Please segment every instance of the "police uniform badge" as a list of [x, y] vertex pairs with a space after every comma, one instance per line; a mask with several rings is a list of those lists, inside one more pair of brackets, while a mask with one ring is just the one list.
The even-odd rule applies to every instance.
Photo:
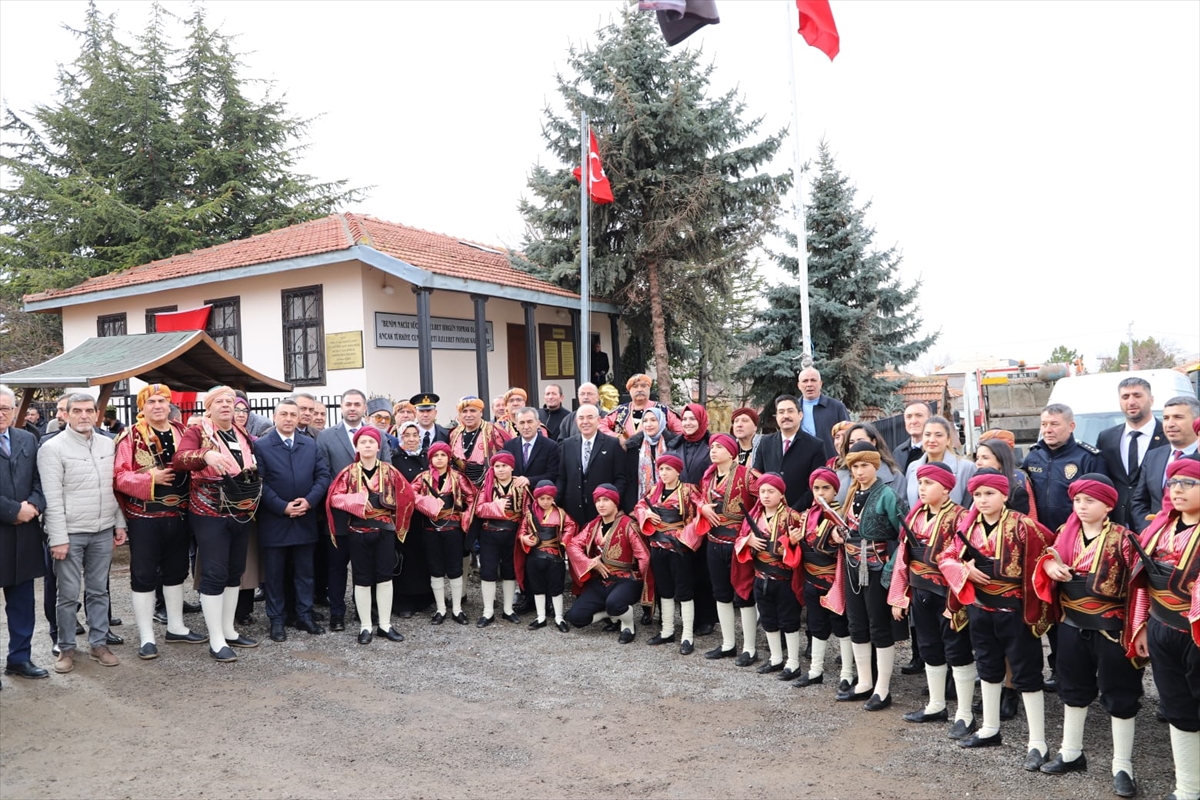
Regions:
[[1064, 474], [1067, 480], [1073, 480], [1078, 473], [1079, 469], [1078, 465], [1072, 463], [1066, 465], [1064, 468]]

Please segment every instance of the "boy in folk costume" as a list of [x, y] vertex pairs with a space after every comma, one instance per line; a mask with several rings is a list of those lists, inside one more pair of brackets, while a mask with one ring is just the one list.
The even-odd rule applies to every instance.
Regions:
[[1000, 701], [1006, 662], [1011, 666], [1013, 687], [1021, 693], [1029, 729], [1025, 770], [1037, 771], [1046, 760], [1047, 748], [1045, 733], [1041, 637], [1053, 621], [1053, 609], [1036, 595], [1033, 583], [1038, 560], [1054, 537], [1047, 529], [1026, 516], [1008, 509], [1009, 477], [991, 468], [980, 469], [967, 484], [974, 503], [959, 525], [956, 542], [939, 556], [939, 568], [953, 594], [946, 601], [951, 614], [965, 606], [968, 611], [970, 634], [981, 684], [983, 723], [977, 732], [959, 741], [961, 748], [1000, 746]]
[[854, 660], [847, 619], [843, 613], [835, 613], [823, 604], [822, 599], [831, 589], [837, 574], [840, 549], [829, 537], [837, 525], [826, 513], [819, 501], [823, 499], [832, 508], [837, 508], [836, 496], [840, 488], [840, 480], [833, 470], [821, 467], [810, 474], [809, 484], [814, 496], [813, 506], [801, 513], [802, 520], [794, 543], [800, 547], [803, 584], [803, 604], [807, 610], [807, 627], [812, 639], [812, 654], [809, 672], [801, 676], [793, 685], [796, 689], [823, 683], [824, 661], [830, 635], [835, 637], [839, 645], [841, 668], [838, 691], [850, 691], [852, 687]]
[[[372, 584], [378, 606], [379, 625], [376, 634], [394, 642], [404, 641], [404, 637], [391, 626], [393, 579], [396, 555], [395, 539], [405, 540], [414, 506], [413, 490], [398, 469], [377, 457], [383, 441], [383, 433], [372, 425], [363, 425], [354, 435], [356, 460], [340, 472], [331, 483], [327, 503], [327, 514], [331, 537], [336, 548], [338, 533], [349, 550], [356, 608], [360, 622], [359, 645], [372, 642], [371, 622]], [[331, 512], [335, 508], [348, 514], [343, 523], [349, 530], [338, 532], [335, 527], [342, 520]]]
[[1033, 582], [1039, 598], [1059, 608], [1064, 621], [1057, 628], [1057, 655], [1058, 693], [1064, 704], [1063, 737], [1060, 750], [1052, 760], [1041, 766], [1042, 773], [1055, 774], [1086, 770], [1087, 762], [1083, 752], [1083, 736], [1088, 707], [1098, 696], [1110, 716], [1113, 741], [1112, 788], [1117, 795], [1130, 798], [1138, 792], [1131, 761], [1136, 716], [1143, 691], [1141, 670], [1125, 655], [1129, 642], [1125, 640], [1129, 574], [1137, 557], [1127, 529], [1110, 521], [1107, 516], [1117, 504], [1118, 492], [1107, 475], [1087, 474], [1071, 483], [1068, 489], [1074, 510], [1038, 563]]
[[[802, 537], [802, 515], [788, 506], [785, 499], [786, 483], [778, 473], [766, 473], [757, 479], [758, 502], [746, 516], [735, 549], [738, 562], [752, 564], [755, 572], [754, 592], [759, 618], [769, 643], [770, 659], [756, 670], [760, 674], [781, 671], [780, 680], [792, 680], [800, 674], [800, 638], [802, 585], [801, 549], [794, 543]], [[786, 639], [787, 661], [785, 666], [782, 639]]]
[[650, 571], [650, 554], [634, 520], [619, 512], [620, 495], [613, 484], [602, 484], [593, 491], [593, 498], [598, 515], [565, 544], [573, 578], [584, 587], [567, 615], [567, 621], [578, 629], [607, 617], [619, 619], [620, 628], [619, 641], [623, 645], [632, 642], [635, 636], [633, 609], [644, 596], [653, 597], [653, 577]]
[[682, 460], [673, 454], [662, 454], [657, 459], [658, 480], [636, 506], [633, 515], [649, 547], [651, 567], [654, 575], [655, 593], [660, 600], [662, 625], [660, 632], [647, 641], [651, 646], [675, 642], [675, 600], [679, 601], [682, 624], [680, 654], [689, 656], [694, 650], [694, 577], [697, 540], [685, 541], [684, 530], [695, 518], [694, 496], [698, 490], [693, 485], [680, 482], [684, 466]]
[[943, 462], [930, 462], [917, 469], [919, 503], [907, 516], [894, 564], [888, 598], [895, 619], [901, 620], [906, 612], [911, 615], [924, 662], [930, 700], [923, 709], [904, 714], [904, 720], [915, 723], [944, 722], [949, 718], [946, 708], [946, 680], [948, 671], [952, 670], [957, 702], [955, 719], [949, 735], [951, 739], [961, 739], [973, 732], [976, 724], [971, 709], [976, 674], [965, 610], [960, 608], [953, 616], [945, 616], [948, 588], [938, 568], [938, 560], [944, 550], [957, 544], [956, 531], [965, 511], [949, 498], [957, 480], [954, 472]]
[[530, 630], [546, 627], [546, 597], [551, 597], [557, 630], [565, 633], [570, 629], [564, 619], [565, 559], [565, 543], [577, 534], [577, 525], [555, 502], [557, 491], [553, 481], [545, 480], [539, 482], [532, 492], [533, 502], [527, 505], [518, 535], [518, 548], [515, 552], [515, 571], [523, 593], [533, 593], [537, 619], [529, 624]]
[[514, 624], [521, 622], [513, 607], [516, 587], [515, 554], [517, 529], [521, 524], [530, 495], [527, 486], [513, 486], [514, 456], [505, 450], [492, 455], [490, 468], [475, 502], [474, 524], [479, 526], [480, 554], [480, 571], [483, 611], [476, 625], [482, 629], [493, 623], [497, 580], [502, 582], [503, 619]]
[[750, 470], [736, 462], [738, 443], [729, 434], [719, 434], [710, 438], [709, 454], [712, 464], [705, 472], [695, 497], [698, 515], [690, 530], [684, 532], [685, 541], [707, 536], [707, 560], [722, 636], [721, 646], [704, 654], [709, 659], [732, 657], [736, 652], [735, 609], [740, 609], [743, 633], [743, 647], [735, 662], [737, 666], [749, 666], [758, 660], [756, 648], [757, 614], [753, 596], [753, 568], [734, 559], [734, 546], [746, 513], [753, 503]]
[[1198, 800], [1200, 794], [1200, 626], [1200, 458], [1193, 454], [1172, 461], [1166, 470], [1168, 497], [1164, 498], [1164, 508], [1143, 532], [1140, 541], [1142, 552], [1131, 583], [1130, 625], [1132, 644], [1128, 655], [1149, 659], [1160, 698], [1160, 707], [1169, 724], [1175, 772], [1175, 789], [1169, 797], [1178, 800]]
[[484, 400], [468, 395], [459, 401], [457, 410], [461, 424], [452, 429], [449, 436], [453, 466], [468, 477], [477, 487], [481, 486], [488, 469], [492, 455], [500, 451], [512, 435], [502, 428], [483, 420]]
[[467, 625], [468, 619], [462, 610], [465, 533], [471, 526], [477, 488], [465, 475], [451, 466], [451, 448], [445, 442], [434, 442], [427, 451], [429, 469], [416, 477], [413, 483], [416, 507], [425, 518], [423, 534], [427, 561], [431, 577], [430, 583], [437, 607], [430, 624], [441, 625], [446, 618], [445, 587], [448, 579], [451, 593], [451, 607], [450, 618], [460, 625]]

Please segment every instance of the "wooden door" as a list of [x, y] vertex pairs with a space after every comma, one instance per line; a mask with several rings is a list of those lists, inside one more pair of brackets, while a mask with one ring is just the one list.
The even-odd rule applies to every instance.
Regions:
[[495, 393], [501, 394], [514, 386], [529, 389], [529, 369], [526, 358], [525, 325], [507, 323], [507, 353], [508, 367], [507, 380], [502, 389]]

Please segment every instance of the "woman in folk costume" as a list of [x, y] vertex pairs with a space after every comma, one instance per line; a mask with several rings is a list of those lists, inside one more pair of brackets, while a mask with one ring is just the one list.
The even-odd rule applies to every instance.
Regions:
[[476, 489], [466, 475], [451, 466], [451, 447], [443, 442], [434, 442], [427, 452], [429, 469], [418, 476], [412, 483], [415, 495], [415, 506], [424, 519], [422, 532], [436, 610], [431, 619], [431, 625], [442, 625], [447, 615], [445, 592], [448, 579], [451, 595], [450, 618], [460, 625], [466, 625], [468, 621], [462, 609], [465, 541], [465, 531], [471, 528]]
[[[831, 589], [820, 601], [826, 608], [847, 615], [858, 682], [847, 691], [839, 691], [836, 698], [839, 702], [869, 698], [863, 707], [869, 711], [883, 710], [891, 705], [890, 684], [894, 666], [895, 648], [891, 610], [887, 603], [887, 591], [890, 580], [889, 560], [903, 521], [896, 493], [876, 476], [882, 455], [870, 442], [858, 442], [851, 446], [845, 457], [853, 480], [848, 488], [845, 520], [849, 527], [846, 531], [836, 530], [829, 537], [836, 543], [845, 545], [839, 555], [840, 566]], [[879, 675], [872, 681], [872, 645], [876, 650]]]
[[492, 455], [490, 468], [475, 502], [474, 513], [474, 524], [479, 526], [480, 554], [480, 573], [483, 608], [477, 627], [486, 627], [493, 623], [497, 580], [501, 581], [503, 596], [503, 618], [512, 624], [521, 622], [513, 608], [516, 586], [515, 558], [516, 535], [531, 495], [526, 486], [517, 487], [513, 485], [514, 456], [505, 450]]
[[[756, 670], [760, 674], [781, 672], [779, 679], [787, 681], [799, 677], [801, 652], [800, 635], [803, 583], [801, 564], [802, 553], [797, 543], [803, 535], [803, 518], [801, 513], [789, 507], [786, 502], [786, 483], [778, 473], [766, 473], [757, 479], [758, 502], [746, 516], [735, 546], [736, 557], [739, 562], [753, 565], [754, 572], [754, 594], [759, 618], [769, 643], [770, 659]], [[783, 640], [786, 640], [787, 659], [784, 663]]]
[[[696, 517], [694, 498], [696, 487], [681, 481], [683, 462], [676, 456], [664, 453], [657, 458], [658, 480], [639, 501], [632, 514], [649, 547], [656, 597], [660, 600], [662, 626], [660, 632], [649, 639], [647, 644], [658, 645], [675, 642], [675, 600], [679, 601], [682, 626], [680, 653], [687, 656], [694, 651], [694, 604], [695, 542], [688, 544], [682, 538], [683, 531]], [[643, 429], [650, 415], [643, 418]]]
[[1131, 757], [1136, 717], [1143, 692], [1142, 672], [1126, 655], [1128, 589], [1130, 573], [1138, 557], [1125, 527], [1112, 523], [1107, 517], [1118, 502], [1118, 492], [1109, 477], [1092, 473], [1073, 481], [1068, 488], [1074, 510], [1038, 563], [1033, 582], [1038, 596], [1059, 609], [1064, 620], [1057, 630], [1058, 693], [1064, 704], [1062, 744], [1054, 759], [1041, 766], [1042, 773], [1057, 774], [1085, 770], [1088, 764], [1083, 753], [1084, 728], [1089, 705], [1098, 698], [1110, 716], [1113, 745], [1112, 773], [1114, 794], [1127, 797], [1137, 794]]
[[1146, 554], [1135, 569], [1131, 589], [1130, 623], [1132, 644], [1128, 655], [1150, 660], [1163, 714], [1168, 721], [1175, 773], [1175, 788], [1171, 796], [1179, 800], [1197, 800], [1200, 796], [1200, 673], [1200, 487], [1200, 458], [1195, 453], [1170, 462], [1166, 472], [1168, 496], [1164, 498], [1164, 508], [1143, 532], [1140, 538], [1141, 551]]
[[555, 625], [561, 633], [570, 630], [564, 618], [564, 598], [566, 571], [565, 544], [578, 533], [576, 523], [555, 503], [557, 489], [552, 481], [544, 480], [539, 482], [532, 492], [533, 502], [528, 503], [517, 536], [518, 548], [515, 552], [515, 570], [522, 592], [533, 595], [537, 618], [528, 626], [532, 631], [547, 626], [546, 601], [550, 596], [555, 616]]
[[379, 610], [379, 627], [376, 634], [392, 641], [403, 641], [404, 637], [391, 626], [393, 579], [396, 554], [395, 539], [405, 540], [414, 506], [413, 489], [397, 468], [377, 458], [384, 438], [382, 432], [370, 425], [363, 425], [354, 435], [356, 459], [336, 476], [331, 485], [327, 502], [327, 511], [332, 541], [337, 546], [333, 508], [346, 512], [343, 542], [349, 549], [355, 602], [360, 622], [359, 644], [368, 644], [372, 641], [371, 622], [372, 584]]
[[946, 708], [946, 681], [948, 670], [953, 672], [957, 706], [949, 738], [962, 739], [974, 730], [975, 722], [971, 709], [976, 673], [965, 609], [950, 617], [945, 616], [948, 587], [938, 568], [938, 559], [945, 548], [957, 544], [956, 533], [965, 509], [949, 500], [957, 478], [945, 464], [936, 462], [923, 465], [917, 471], [919, 504], [908, 513], [893, 566], [888, 601], [897, 620], [908, 614], [911, 618], [924, 662], [930, 700], [923, 709], [904, 714], [904, 720], [915, 723], [944, 722], [949, 718]]
[[734, 556], [734, 546], [746, 514], [753, 502], [750, 471], [736, 462], [738, 444], [728, 433], [712, 436], [709, 451], [711, 464], [702, 477], [695, 498], [698, 514], [696, 519], [683, 535], [688, 542], [707, 539], [707, 563], [721, 629], [722, 643], [717, 648], [706, 653], [706, 658], [716, 659], [734, 656], [736, 652], [735, 608], [740, 610], [743, 632], [743, 647], [735, 662], [737, 666], [748, 666], [758, 660], [756, 648], [757, 616], [753, 595], [753, 570], [750, 565], [737, 562]]
[[261, 479], [258, 475], [249, 435], [234, 422], [235, 391], [228, 386], [218, 386], [207, 392], [204, 402], [206, 415], [184, 432], [172, 460], [172, 468], [179, 472], [190, 472], [189, 525], [197, 543], [197, 561], [200, 573], [200, 597], [203, 615], [208, 629], [211, 656], [218, 661], [229, 662], [238, 660], [232, 648], [254, 648], [259, 642], [236, 632], [234, 621], [242, 577], [246, 567], [250, 526], [261, 496]]
[[1045, 735], [1043, 684], [1043, 654], [1040, 638], [1054, 620], [1052, 607], [1036, 596], [1033, 583], [1038, 561], [1054, 535], [1039, 523], [1006, 507], [1010, 487], [1008, 475], [986, 468], [972, 476], [967, 486], [973, 505], [963, 517], [956, 535], [958, 542], [943, 551], [938, 564], [951, 592], [947, 599], [948, 611], [953, 614], [961, 607], [967, 607], [971, 640], [981, 684], [983, 723], [977, 732], [958, 741], [963, 748], [1000, 746], [1000, 705], [1006, 662], [1011, 666], [1013, 685], [1021, 695], [1028, 723], [1028, 742], [1024, 768], [1036, 772], [1045, 761], [1048, 748]]

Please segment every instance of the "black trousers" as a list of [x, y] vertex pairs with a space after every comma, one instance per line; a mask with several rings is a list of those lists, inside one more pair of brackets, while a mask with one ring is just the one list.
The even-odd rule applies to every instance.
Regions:
[[[269, 620], [282, 622], [293, 613], [299, 619], [311, 621], [314, 589], [313, 556], [316, 546], [315, 542], [310, 544], [281, 547], [261, 547], [265, 578], [265, 609]], [[289, 610], [287, 600], [289, 593], [294, 599], [294, 608]], [[289, 577], [293, 592], [287, 592]], [[290, 559], [292, 567], [291, 571], [286, 568]]]
[[1005, 658], [1011, 668], [1013, 687], [1020, 692], [1043, 691], [1043, 653], [1040, 638], [1034, 636], [1019, 610], [1007, 611], [987, 611], [974, 605], [968, 607], [969, 623], [968, 629], [974, 652], [977, 671], [982, 682], [1003, 683], [1006, 674]]
[[347, 535], [337, 536], [336, 546], [331, 546], [327, 551], [327, 590], [331, 619], [335, 617], [344, 618], [346, 612], [347, 572], [350, 562], [349, 544]]
[[201, 565], [200, 594], [213, 596], [223, 594], [225, 587], [239, 587], [245, 569], [250, 528], [248, 523], [243, 523], [230, 516], [212, 517], [190, 514], [190, 526], [197, 539], [198, 555]]
[[572, 605], [566, 616], [567, 621], [576, 628], [581, 628], [591, 624], [593, 616], [603, 610], [608, 617], [617, 617], [625, 613], [631, 606], [639, 603], [642, 590], [642, 581], [624, 578], [604, 579], [593, 577], [585, 585], [582, 593]]
[[190, 532], [182, 515], [173, 515], [166, 517], [147, 518], [127, 517], [127, 526], [130, 554], [130, 582], [132, 591], [141, 593], [154, 591], [162, 586], [173, 586], [185, 583], [189, 569]]
[[807, 616], [807, 631], [814, 638], [821, 640], [828, 640], [831, 635], [841, 638], [849, 636], [848, 622], [845, 615], [836, 614], [820, 604], [820, 598], [826, 594], [826, 590], [819, 587], [810, 580], [806, 580], [803, 591], [804, 597], [804, 605]]
[[749, 607], [755, 605], [753, 596], [744, 598], [736, 594], [732, 581], [731, 573], [734, 556], [734, 544], [717, 542], [710, 540], [707, 543], [707, 558], [713, 596], [716, 602], [723, 603], [731, 603], [737, 608]]
[[802, 607], [792, 588], [791, 580], [772, 580], [756, 577], [754, 583], [754, 595], [758, 610], [760, 624], [766, 632], [797, 633], [801, 628]]
[[480, 532], [480, 581], [515, 580], [514, 549], [516, 531], [497, 531], [484, 527]]
[[530, 554], [525, 563], [527, 594], [540, 595], [546, 595], [556, 597], [563, 594], [565, 586], [566, 565], [562, 558], [550, 555], [545, 555], [534, 552]]
[[396, 559], [395, 533], [390, 531], [374, 531], [366, 533], [351, 531], [346, 536], [354, 586], [373, 586], [378, 583], [392, 581]]
[[844, 567], [847, 571], [845, 597], [846, 616], [850, 635], [853, 643], [860, 644], [870, 643], [877, 648], [893, 647], [895, 642], [891, 609], [887, 602], [887, 590], [882, 585], [882, 571], [869, 571], [867, 584], [859, 588], [857, 568]]
[[1119, 643], [1114, 642], [1099, 631], [1083, 630], [1064, 622], [1057, 627], [1058, 653], [1057, 666], [1059, 695], [1065, 705], [1077, 707], [1086, 707], [1099, 696], [1102, 705], [1113, 717], [1128, 719], [1137, 715], [1143, 690], [1142, 671], [1135, 668]]
[[659, 547], [650, 546], [651, 567], [655, 583], [655, 594], [662, 599], [676, 599], [681, 602], [692, 601], [695, 596], [695, 567], [696, 553], [679, 544], [680, 550], [671, 550]]
[[1183, 731], [1192, 732], [1200, 731], [1200, 650], [1192, 640], [1190, 634], [1174, 629], [1151, 617], [1147, 623], [1147, 638], [1154, 679], [1160, 698], [1160, 708], [1170, 724]]
[[947, 664], [952, 667], [969, 665], [974, 659], [969, 630], [954, 631], [949, 620], [943, 614], [946, 607], [946, 597], [923, 589], [913, 588], [911, 594], [909, 613], [914, 626], [915, 636], [923, 661], [930, 666], [941, 666]]
[[695, 619], [695, 627], [700, 628], [716, 624], [717, 620], [716, 607], [708, 565], [707, 555], [708, 543], [706, 539], [700, 542], [700, 546], [694, 553], [692, 558], [693, 574], [693, 595]]
[[464, 532], [457, 527], [446, 530], [437, 530], [427, 526], [422, 532], [430, 577], [455, 579], [463, 577], [464, 539]]

